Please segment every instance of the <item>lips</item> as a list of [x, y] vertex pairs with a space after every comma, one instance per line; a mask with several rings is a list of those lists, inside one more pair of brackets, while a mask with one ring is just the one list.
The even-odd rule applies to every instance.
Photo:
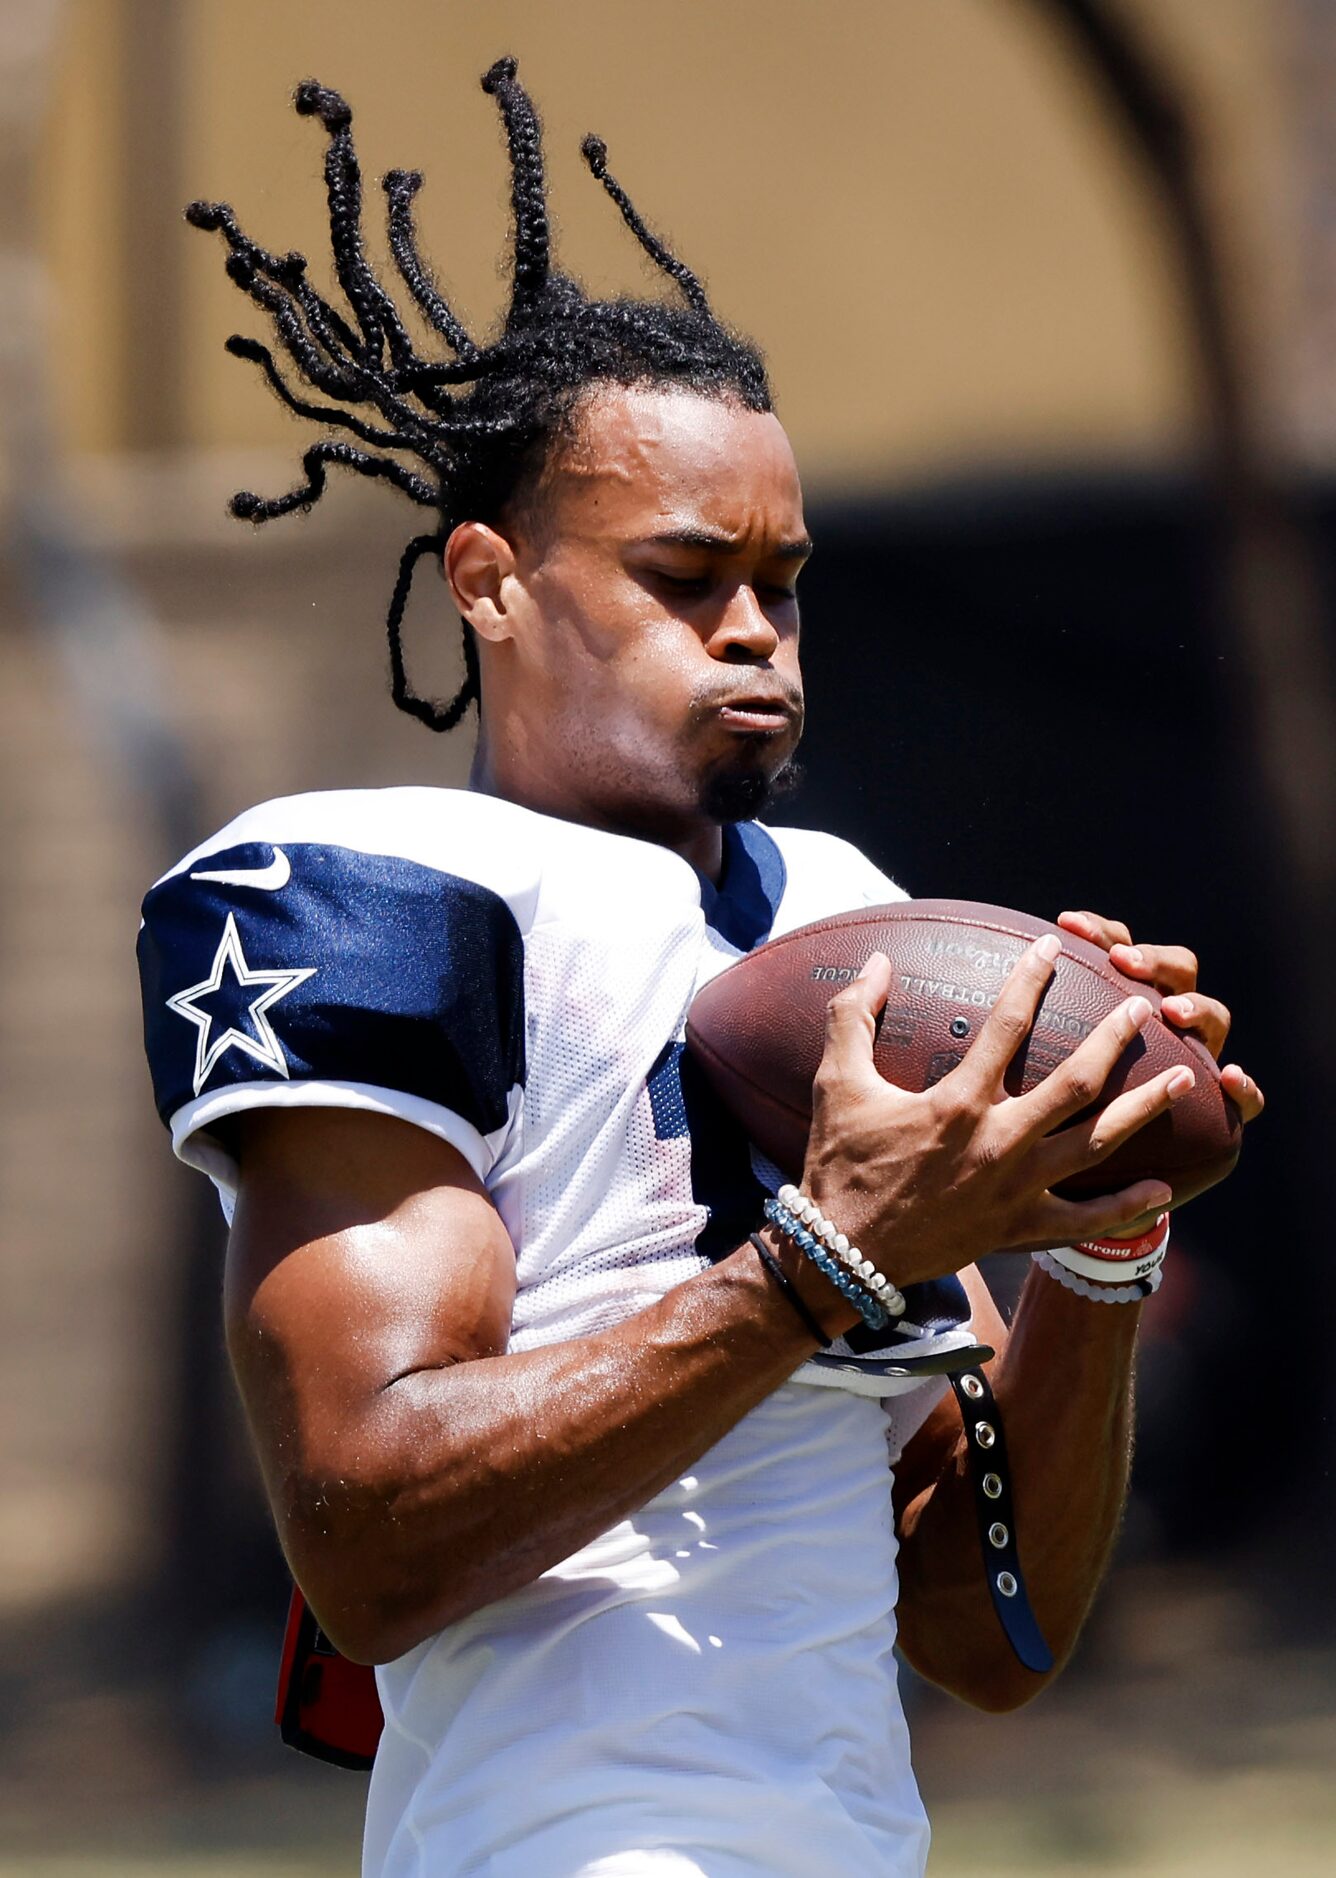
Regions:
[[716, 707], [720, 720], [729, 728], [772, 733], [788, 729], [797, 719], [797, 709], [785, 695], [764, 693], [730, 698], [720, 701]]

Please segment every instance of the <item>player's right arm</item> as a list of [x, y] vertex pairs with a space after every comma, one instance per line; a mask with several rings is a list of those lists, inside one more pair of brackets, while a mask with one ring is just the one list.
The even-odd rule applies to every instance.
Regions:
[[[226, 1279], [228, 1340], [282, 1542], [295, 1574], [327, 1633], [350, 1657], [384, 1661], [532, 1580], [655, 1496], [810, 1356], [814, 1341], [747, 1246], [611, 1330], [521, 1353], [506, 1353], [514, 1284], [514, 1251], [481, 1182], [455, 1147], [399, 1119], [343, 1110], [286, 1109], [253, 1111], [238, 1118], [240, 1177]], [[963, 1262], [961, 1250], [1015, 1235], [1041, 1237], [1050, 1197], [1033, 1191], [1049, 1161], [972, 1150], [967, 1135], [919, 1099], [885, 1087], [877, 1144], [879, 1202], [896, 1188], [896, 1277], [936, 1276]], [[865, 999], [853, 995], [836, 1008], [814, 1139], [814, 1185], [835, 1217], [850, 1217], [873, 1153], [860, 1139], [860, 1096], [850, 1026], [863, 1022]], [[771, 1242], [830, 1335], [852, 1327], [853, 1311], [791, 1247]], [[1065, 1100], [1078, 1107], [1082, 1074], [1100, 1083], [1127, 1038], [1111, 1023], [1076, 1070]], [[1026, 1028], [1047, 971], [1018, 972], [990, 1042], [1015, 1018]], [[1104, 1226], [1138, 1208], [1136, 1195], [1071, 1209]], [[1116, 1139], [1165, 1097], [1122, 1097]]]
[[[227, 1340], [280, 1538], [294, 1574], [331, 1641], [356, 1661], [390, 1661], [449, 1624], [527, 1584], [670, 1485], [812, 1353], [813, 1340], [748, 1246], [611, 1330], [521, 1353], [505, 1354], [514, 1289], [514, 1254], [503, 1224], [466, 1159], [450, 1144], [403, 1120], [342, 1109], [253, 1110], [235, 1122], [241, 1177], [225, 1272]], [[833, 1335], [849, 1326], [852, 1313], [811, 1267], [792, 1272]]]

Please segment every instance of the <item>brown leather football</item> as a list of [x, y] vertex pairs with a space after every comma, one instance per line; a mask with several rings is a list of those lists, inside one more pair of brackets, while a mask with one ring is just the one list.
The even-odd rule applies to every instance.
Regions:
[[885, 952], [894, 968], [891, 989], [877, 1028], [873, 1062], [885, 1078], [914, 1093], [926, 1090], [958, 1064], [988, 1015], [1006, 976], [1027, 946], [1045, 933], [1056, 933], [1063, 946], [1034, 1025], [1011, 1065], [1006, 1085], [1013, 1094], [1028, 1092], [1075, 1049], [1100, 1020], [1131, 994], [1143, 993], [1156, 1009], [1107, 1079], [1104, 1101], [1180, 1063], [1195, 1071], [1196, 1087], [1097, 1166], [1064, 1183], [1060, 1191], [1072, 1197], [1112, 1192], [1143, 1178], [1163, 1178], [1180, 1204], [1225, 1175], [1235, 1163], [1241, 1146], [1242, 1117], [1221, 1087], [1216, 1063], [1200, 1044], [1160, 1019], [1158, 993], [1118, 972], [1101, 949], [1045, 921], [1000, 907], [949, 900], [912, 900], [850, 912], [797, 929], [758, 948], [704, 986], [693, 1001], [686, 1032], [688, 1046], [759, 1149], [792, 1179], [801, 1173], [810, 1121], [812, 1081], [823, 1051], [826, 1006], [835, 991], [854, 977], [874, 950]]

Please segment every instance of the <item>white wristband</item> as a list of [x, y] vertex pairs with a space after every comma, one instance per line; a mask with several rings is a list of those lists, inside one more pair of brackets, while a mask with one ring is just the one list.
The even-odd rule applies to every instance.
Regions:
[[1113, 1304], [1141, 1303], [1159, 1288], [1163, 1274], [1159, 1267], [1163, 1260], [1163, 1251], [1151, 1272], [1134, 1283], [1112, 1284], [1108, 1283], [1098, 1284], [1089, 1283], [1066, 1267], [1057, 1253], [1038, 1251], [1030, 1255], [1037, 1266], [1065, 1288], [1091, 1301]]
[[1117, 1259], [1100, 1257], [1075, 1247], [1055, 1248], [1050, 1256], [1069, 1272], [1088, 1279], [1127, 1282], [1148, 1278], [1162, 1266], [1167, 1250], [1167, 1237], [1158, 1245], [1135, 1259]]

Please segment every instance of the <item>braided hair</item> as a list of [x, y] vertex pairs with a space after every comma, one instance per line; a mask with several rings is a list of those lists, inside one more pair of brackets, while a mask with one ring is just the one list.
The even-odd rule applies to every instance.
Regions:
[[422, 353], [367, 257], [362, 236], [362, 182], [351, 130], [352, 110], [338, 93], [308, 80], [293, 95], [298, 115], [318, 117], [329, 138], [324, 168], [335, 271], [345, 306], [342, 310], [310, 283], [304, 255], [269, 253], [244, 234], [228, 204], [197, 201], [185, 210], [190, 224], [226, 237], [228, 276], [270, 317], [278, 350], [319, 402], [292, 387], [270, 345], [236, 333], [225, 342], [227, 351], [258, 366], [281, 401], [299, 415], [346, 434], [314, 443], [301, 458], [305, 481], [277, 498], [239, 491], [229, 504], [232, 514], [257, 524], [310, 506], [323, 495], [330, 465], [382, 480], [436, 515], [436, 527], [413, 538], [403, 551], [386, 618], [394, 704], [436, 731], [450, 730], [479, 698], [478, 662], [472, 631], [463, 624], [465, 679], [447, 704], [415, 693], [405, 667], [401, 628], [417, 561], [440, 550], [462, 520], [495, 522], [535, 484], [555, 445], [569, 435], [579, 397], [596, 383], [674, 385], [765, 413], [772, 405], [761, 354], [715, 318], [700, 281], [647, 226], [610, 171], [604, 142], [587, 136], [581, 153], [645, 252], [674, 285], [682, 303], [624, 297], [595, 301], [552, 265], [540, 120], [508, 56], [488, 69], [481, 86], [498, 101], [511, 159], [512, 254], [510, 299], [498, 334], [486, 342], [471, 335], [443, 295], [418, 245], [412, 206], [424, 179], [417, 171], [392, 170], [384, 177], [390, 250], [400, 278], [438, 345]]

